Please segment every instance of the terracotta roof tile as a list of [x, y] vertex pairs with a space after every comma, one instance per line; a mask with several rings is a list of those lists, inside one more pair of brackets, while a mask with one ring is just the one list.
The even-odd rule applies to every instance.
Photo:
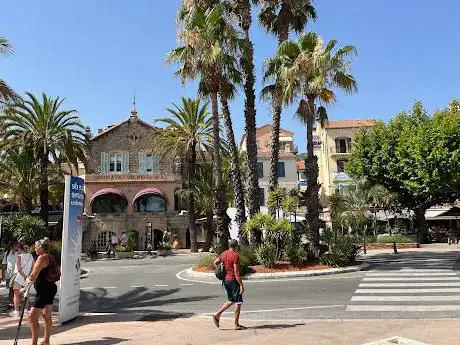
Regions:
[[305, 161], [303, 160], [299, 161], [296, 162], [297, 170], [304, 170], [305, 168]]
[[343, 128], [353, 128], [366, 127], [370, 127], [374, 126], [377, 122], [376, 120], [370, 119], [363, 119], [361, 120], [331, 120], [327, 122], [326, 128], [336, 129]]

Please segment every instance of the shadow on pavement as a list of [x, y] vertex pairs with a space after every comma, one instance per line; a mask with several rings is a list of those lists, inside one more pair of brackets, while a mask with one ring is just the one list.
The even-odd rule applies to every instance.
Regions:
[[[460, 270], [459, 251], [432, 252], [426, 251], [415, 252], [401, 252], [397, 254], [391, 253], [374, 254], [369, 257], [364, 257], [360, 259], [372, 265], [363, 271], [374, 270], [398, 270], [403, 268], [418, 269], [438, 269], [440, 268], [458, 270]], [[457, 256], [457, 259], [454, 263], [453, 261]]]
[[144, 287], [142, 288], [136, 288], [122, 295], [116, 296], [110, 296], [106, 290], [101, 288], [91, 291], [81, 291], [80, 296], [81, 312], [103, 313], [104, 312], [128, 313], [135, 308], [137, 312], [152, 312], [152, 307], [202, 301], [213, 298], [218, 296], [208, 296], [180, 297], [173, 298], [175, 294], [181, 290], [179, 288], [151, 291]]
[[117, 344], [128, 341], [131, 339], [126, 339], [107, 337], [102, 338], [104, 339], [98, 340], [87, 341], [81, 342], [73, 343], [69, 343], [66, 345], [112, 345]]
[[269, 329], [281, 329], [294, 328], [299, 326], [303, 326], [306, 324], [304, 323], [298, 323], [296, 324], [272, 324], [260, 325], [252, 327], [248, 327], [248, 330]]
[[[53, 327], [52, 334], [58, 334], [87, 324], [132, 321], [156, 321], [173, 320], [179, 318], [187, 318], [193, 316], [193, 313], [187, 313], [168, 311], [155, 310], [154, 307], [164, 306], [204, 300], [216, 297], [211, 295], [206, 296], [184, 297], [173, 297], [180, 290], [179, 288], [163, 290], [151, 291], [144, 288], [136, 288], [122, 295], [116, 296], [110, 296], [106, 289], [101, 288], [93, 291], [81, 291], [80, 298], [80, 313], [95, 313], [92, 315], [79, 317], [74, 321], [59, 327]], [[14, 320], [7, 328], [0, 331], [0, 340], [8, 340], [13, 339], [17, 328], [17, 320]], [[96, 342], [87, 342], [72, 344], [71, 345], [87, 344], [104, 345], [116, 344], [123, 341], [122, 339], [110, 338], [103, 338], [106, 339]], [[30, 328], [26, 320], [21, 328], [20, 339], [28, 339], [30, 336]], [[55, 299], [53, 310], [58, 311], [58, 304]], [[43, 323], [40, 326], [40, 332], [43, 333]]]

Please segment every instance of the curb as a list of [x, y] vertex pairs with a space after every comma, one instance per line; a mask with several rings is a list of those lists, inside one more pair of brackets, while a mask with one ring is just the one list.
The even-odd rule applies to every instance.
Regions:
[[[362, 264], [353, 266], [338, 268], [334, 268], [312, 271], [279, 272], [269, 273], [251, 273], [246, 275], [241, 278], [244, 280], [264, 280], [284, 278], [292, 278], [307, 277], [329, 275], [347, 273], [360, 271], [368, 268], [371, 265], [367, 263], [362, 263]], [[184, 271], [189, 277], [196, 278], [215, 278], [215, 273], [199, 272], [193, 271], [193, 267], [189, 268]]]

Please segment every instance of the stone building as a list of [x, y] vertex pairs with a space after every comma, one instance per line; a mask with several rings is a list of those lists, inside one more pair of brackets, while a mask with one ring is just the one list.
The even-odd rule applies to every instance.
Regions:
[[180, 215], [176, 191], [182, 187], [182, 181], [179, 165], [169, 159], [163, 159], [151, 153], [151, 147], [157, 133], [161, 130], [139, 119], [134, 103], [129, 119], [116, 125], [112, 125], [92, 136], [89, 161], [86, 172], [80, 165], [78, 174], [85, 179], [86, 196], [85, 203], [85, 216], [83, 235], [83, 251], [95, 243], [100, 250], [105, 249], [113, 232], [120, 236], [125, 231], [136, 230], [138, 237], [137, 249], [144, 249], [149, 242], [156, 249], [165, 231], [171, 232], [179, 241], [182, 247], [187, 246], [187, 222], [185, 216]]

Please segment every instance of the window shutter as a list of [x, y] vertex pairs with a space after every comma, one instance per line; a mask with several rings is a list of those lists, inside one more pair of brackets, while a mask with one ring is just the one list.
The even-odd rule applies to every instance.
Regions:
[[278, 177], [285, 177], [285, 163], [283, 162], [278, 162], [277, 169], [277, 173]]
[[158, 156], [152, 156], [152, 162], [153, 160], [152, 165], [153, 165], [152, 170], [153, 173], [159, 173], [159, 169], [160, 157]]
[[350, 153], [352, 148], [352, 142], [351, 138], [347, 138], [347, 152]]
[[100, 170], [101, 173], [106, 173], [108, 172], [109, 156], [107, 153], [103, 152], [101, 152]]
[[128, 173], [129, 171], [129, 153], [123, 153], [122, 156], [122, 172], [124, 173]]
[[335, 139], [336, 149], [336, 153], [340, 153], [340, 139]]
[[139, 173], [144, 173], [146, 172], [145, 161], [145, 153], [143, 152], [139, 152]]

